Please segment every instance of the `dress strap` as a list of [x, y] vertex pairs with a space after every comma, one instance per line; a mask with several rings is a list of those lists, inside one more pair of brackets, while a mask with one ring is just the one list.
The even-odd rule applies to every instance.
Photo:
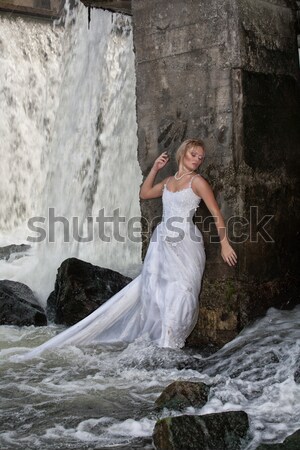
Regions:
[[164, 185], [164, 187], [166, 187], [168, 182], [169, 182], [170, 178], [173, 178], [170, 176], [166, 181]]
[[189, 185], [190, 188], [192, 186], [192, 182], [195, 177], [199, 176], [199, 174], [194, 175], [190, 180]]

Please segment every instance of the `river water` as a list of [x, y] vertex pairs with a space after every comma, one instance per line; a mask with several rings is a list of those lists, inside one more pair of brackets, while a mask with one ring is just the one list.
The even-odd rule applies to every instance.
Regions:
[[232, 410], [244, 410], [249, 414], [251, 438], [246, 450], [255, 449], [259, 442], [273, 442], [282, 440], [298, 428], [300, 421], [300, 385], [295, 383], [293, 374], [300, 363], [300, 306], [293, 311], [281, 311], [270, 309], [266, 317], [258, 321], [217, 353], [209, 357], [203, 357], [192, 349], [179, 350], [159, 349], [150, 342], [142, 338], [129, 345], [119, 346], [65, 347], [48, 352], [35, 359], [20, 363], [11, 362], [10, 356], [41, 343], [58, 332], [59, 327], [0, 327], [1, 363], [0, 367], [1, 423], [0, 449], [104, 449], [108, 448], [127, 449], [135, 448], [142, 449], [153, 448], [151, 436], [157, 418], [181, 413], [165, 410], [161, 414], [155, 411], [154, 402], [164, 387], [175, 380], [203, 381], [211, 387], [208, 403], [201, 409], [187, 408], [186, 414], [202, 414]]
[[[106, 12], [93, 10], [90, 31], [87, 27], [87, 10], [82, 6], [68, 16], [65, 27], [0, 16], [1, 72], [1, 109], [0, 222], [0, 246], [27, 242], [27, 237], [36, 235], [28, 227], [28, 217], [44, 217], [46, 239], [36, 243], [20, 259], [15, 255], [0, 262], [0, 277], [23, 282], [31, 287], [43, 306], [53, 287], [57, 268], [65, 258], [73, 256], [132, 275], [138, 272], [140, 265], [140, 243], [126, 239], [126, 244], [114, 240], [107, 245], [99, 239], [80, 243], [74, 238], [67, 240], [58, 231], [53, 243], [50, 238], [49, 207], [53, 207], [57, 216], [64, 216], [70, 224], [74, 217], [81, 218], [80, 229], [82, 235], [88, 231], [83, 219], [96, 216], [101, 207], [110, 212], [119, 208], [124, 218], [139, 217], [138, 189], [141, 182], [141, 175], [137, 160], [134, 59], [130, 19]], [[67, 347], [46, 353], [33, 360], [16, 363], [10, 357], [42, 343], [60, 331], [62, 327], [50, 326], [41, 328], [0, 326], [0, 449], [142, 449], [152, 448], [152, 431], [157, 418], [180, 413], [176, 411], [155, 412], [154, 402], [164, 387], [174, 380], [202, 381], [211, 386], [209, 400], [202, 409], [187, 408], [186, 414], [199, 414], [242, 409], [249, 413], [251, 438], [247, 450], [253, 450], [258, 443], [280, 441], [300, 426], [300, 385], [295, 383], [293, 375], [300, 363], [300, 307], [284, 313], [271, 308], [267, 315], [214, 355], [205, 358], [192, 349], [177, 350], [159, 349], [143, 337], [130, 345], [112, 346]]]

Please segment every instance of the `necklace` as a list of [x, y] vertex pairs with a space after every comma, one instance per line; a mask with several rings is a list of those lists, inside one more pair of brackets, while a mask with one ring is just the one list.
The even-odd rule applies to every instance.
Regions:
[[194, 171], [184, 173], [184, 174], [179, 177], [177, 176], [178, 172], [179, 171], [177, 171], [174, 176], [175, 180], [176, 180], [178, 181], [186, 175], [192, 174], [193, 172]]

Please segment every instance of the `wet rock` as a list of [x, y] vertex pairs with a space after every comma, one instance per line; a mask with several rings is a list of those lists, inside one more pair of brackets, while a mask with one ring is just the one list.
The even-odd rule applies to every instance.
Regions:
[[300, 367], [298, 367], [294, 373], [294, 381], [298, 384], [300, 384]]
[[181, 416], [165, 418], [157, 422], [154, 429], [153, 438], [156, 449], [161, 450], [175, 450], [179, 449], [192, 450], [200, 450], [204, 449], [209, 450], [241, 450], [245, 447], [245, 443], [249, 426], [248, 417], [246, 413], [242, 411], [231, 411], [228, 412], [198, 416], [185, 415]]
[[263, 444], [259, 446], [256, 450], [299, 450], [300, 448], [300, 429], [299, 429], [291, 435], [286, 438], [283, 442], [284, 443], [272, 444]]
[[30, 249], [31, 247], [30, 245], [22, 244], [18, 245], [16, 244], [12, 244], [4, 247], [0, 247], [0, 260], [2, 259], [9, 260], [10, 256], [15, 253], [19, 254], [18, 255], [17, 257], [19, 258], [25, 255], [21, 254], [23, 253]]
[[115, 271], [93, 265], [75, 258], [69, 258], [63, 262], [58, 270], [56, 279], [54, 292], [51, 293], [47, 301], [47, 312], [49, 312], [52, 320], [57, 324], [72, 325], [76, 323], [88, 315], [128, 284], [132, 280]]
[[165, 408], [179, 410], [183, 409], [190, 406], [200, 408], [205, 405], [207, 401], [210, 388], [205, 384], [201, 382], [179, 381], [175, 381], [166, 387], [161, 394], [155, 401], [156, 407], [160, 409]]
[[49, 323], [55, 323], [56, 311], [56, 296], [55, 291], [52, 291], [49, 296], [47, 300], [46, 313], [47, 318]]
[[38, 301], [29, 287], [22, 283], [8, 280], [0, 280], [0, 325], [10, 325], [27, 326], [31, 325], [40, 326], [48, 324], [44, 311], [38, 303]]

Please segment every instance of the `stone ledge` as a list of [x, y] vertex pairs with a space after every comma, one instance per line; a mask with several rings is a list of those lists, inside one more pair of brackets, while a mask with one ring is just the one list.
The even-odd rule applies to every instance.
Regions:
[[81, 0], [81, 1], [86, 7], [99, 8], [108, 10], [114, 12], [118, 12], [124, 14], [130, 15], [132, 14], [131, 7], [131, 0]]

